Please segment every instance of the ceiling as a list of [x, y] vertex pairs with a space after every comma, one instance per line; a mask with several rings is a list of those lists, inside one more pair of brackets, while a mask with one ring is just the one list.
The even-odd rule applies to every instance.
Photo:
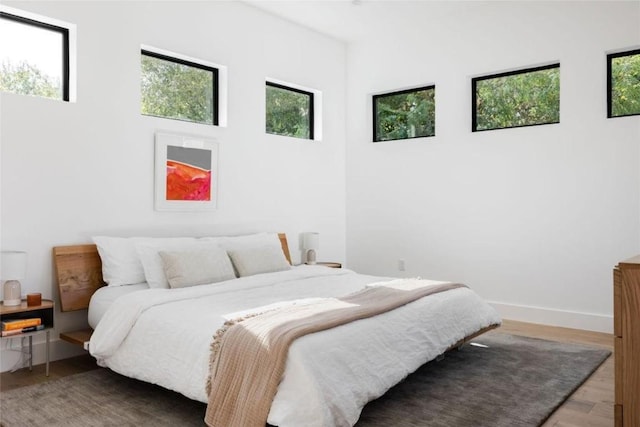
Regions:
[[301, 25], [346, 42], [354, 42], [367, 38], [381, 31], [392, 31], [399, 26], [403, 26], [418, 19], [426, 17], [446, 3], [449, 7], [455, 3], [461, 4], [464, 2], [439, 2], [423, 0], [406, 1], [402, 0], [244, 0], [248, 4]]
[[[590, 3], [582, 0], [512, 0], [508, 1], [486, 0], [243, 0], [245, 3], [316, 31], [348, 43], [396, 36], [395, 40], [402, 40], [403, 35], [418, 36], [422, 37], [429, 36], [431, 41], [438, 41], [442, 30], [450, 31], [466, 18], [474, 26], [491, 23], [495, 10], [512, 10], [516, 18], [522, 11], [513, 8], [516, 3], [525, 3], [536, 4], [553, 12], [555, 4], [571, 4], [579, 9], [581, 3]], [[614, 3], [614, 0], [598, 0]], [[457, 28], [466, 31], [470, 28]]]

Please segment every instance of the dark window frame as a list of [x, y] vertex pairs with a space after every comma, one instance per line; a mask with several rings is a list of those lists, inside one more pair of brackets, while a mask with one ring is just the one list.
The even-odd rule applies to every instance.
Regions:
[[62, 87], [62, 101], [69, 102], [70, 100], [70, 55], [69, 48], [70, 44], [69, 39], [69, 28], [67, 28], [28, 18], [22, 16], [0, 11], [0, 19], [5, 19], [43, 29], [56, 32], [62, 34], [62, 77], [61, 81]]
[[613, 59], [626, 56], [631, 56], [640, 55], [640, 49], [634, 49], [625, 51], [613, 53], [606, 56], [607, 60], [607, 118], [629, 117], [632, 116], [640, 115], [640, 112], [636, 113], [620, 115], [613, 115], [613, 84], [612, 80], [613, 76], [612, 71], [612, 65]]
[[215, 67], [179, 58], [165, 54], [158, 53], [154, 51], [142, 48], [141, 51], [141, 55], [148, 56], [154, 58], [187, 66], [210, 72], [212, 73], [212, 99], [213, 105], [212, 120], [212, 124], [200, 122], [196, 121], [164, 116], [159, 116], [142, 113], [144, 115], [151, 117], [156, 117], [165, 119], [182, 121], [199, 124], [219, 126], [219, 69]]
[[435, 84], [431, 85], [425, 86], [415, 88], [405, 89], [397, 91], [389, 92], [381, 94], [376, 94], [372, 96], [373, 122], [372, 124], [373, 128], [373, 142], [386, 142], [402, 140], [421, 138], [425, 138], [432, 137], [436, 135], [435, 129], [435, 116], [434, 119], [434, 134], [425, 136], [417, 136], [405, 138], [401, 138], [382, 140], [378, 140], [377, 123], [377, 112], [378, 114], [377, 101], [378, 99], [390, 96], [401, 95], [407, 93], [417, 92], [425, 90], [434, 90], [434, 105], [435, 103]]
[[[315, 102], [314, 93], [310, 91], [296, 88], [267, 80], [265, 80], [266, 86], [269, 86], [305, 95], [309, 97], [309, 138], [297, 138], [302, 139], [314, 140], [315, 134]], [[293, 137], [288, 135], [277, 134], [269, 133], [275, 135]]]
[[477, 129], [477, 81], [490, 80], [490, 79], [506, 77], [557, 68], [560, 70], [560, 62], [557, 63], [541, 66], [525, 68], [511, 71], [486, 75], [472, 78], [471, 82], [472, 110], [472, 132], [492, 131], [496, 130], [518, 128], [561, 123], [559, 118], [557, 121], [541, 123], [529, 124], [495, 128], [485, 129]]

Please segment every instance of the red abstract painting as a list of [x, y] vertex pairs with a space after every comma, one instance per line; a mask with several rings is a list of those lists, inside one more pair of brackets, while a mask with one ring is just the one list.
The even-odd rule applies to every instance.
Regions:
[[172, 160], [167, 160], [166, 167], [166, 200], [211, 201], [211, 171], [183, 163]]

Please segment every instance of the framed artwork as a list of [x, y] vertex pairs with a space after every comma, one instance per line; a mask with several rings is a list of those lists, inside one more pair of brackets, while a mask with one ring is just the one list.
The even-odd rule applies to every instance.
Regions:
[[155, 209], [161, 211], [199, 211], [216, 209], [217, 205], [218, 159], [218, 144], [214, 139], [202, 137], [157, 132], [155, 136]]

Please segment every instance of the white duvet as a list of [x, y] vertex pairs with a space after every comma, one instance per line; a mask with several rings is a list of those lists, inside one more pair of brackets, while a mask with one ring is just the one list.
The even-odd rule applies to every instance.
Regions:
[[[487, 326], [501, 322], [497, 312], [468, 288], [460, 288], [427, 297], [370, 319], [365, 319], [300, 338], [290, 348], [284, 374], [271, 408], [268, 420], [269, 424], [285, 427], [353, 426], [365, 404], [379, 396], [427, 361], [433, 359], [461, 339]], [[300, 266], [287, 271], [258, 275], [207, 285], [178, 289], [152, 289], [135, 292], [118, 298], [100, 320], [90, 341], [90, 353], [97, 358], [99, 364], [127, 376], [163, 386], [196, 400], [206, 402], [205, 384], [209, 371], [210, 343], [215, 332], [229, 316], [262, 307], [299, 299], [346, 295], [385, 278], [361, 275], [345, 269], [332, 269], [324, 267]]]

